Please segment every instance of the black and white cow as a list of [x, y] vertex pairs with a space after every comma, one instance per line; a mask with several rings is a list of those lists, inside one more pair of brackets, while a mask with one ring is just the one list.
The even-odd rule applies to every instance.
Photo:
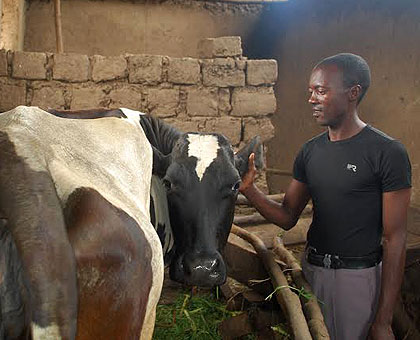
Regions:
[[156, 305], [160, 295], [163, 278], [163, 258], [169, 262], [171, 279], [188, 284], [209, 286], [222, 284], [226, 278], [226, 270], [221, 253], [228, 237], [241, 175], [247, 168], [247, 160], [251, 152], [262, 152], [257, 138], [235, 155], [228, 140], [220, 134], [182, 133], [157, 119], [128, 109], [69, 112], [45, 111], [35, 107], [19, 107], [0, 115], [0, 338], [65, 339], [149, 339], [153, 332]]

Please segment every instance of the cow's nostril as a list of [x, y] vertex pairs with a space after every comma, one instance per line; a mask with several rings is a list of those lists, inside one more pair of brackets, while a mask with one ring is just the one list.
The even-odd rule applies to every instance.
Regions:
[[200, 270], [213, 271], [215, 267], [216, 268], [217, 268], [218, 260], [216, 259], [211, 259], [213, 260], [203, 261], [203, 264], [197, 265], [194, 269]]
[[180, 262], [184, 265], [181, 271], [179, 272], [183, 274], [183, 282], [190, 285], [205, 286], [212, 286], [221, 284], [225, 281], [226, 273], [226, 269], [222, 258], [219, 253], [206, 254], [200, 253], [195, 253], [191, 254], [185, 254]]
[[192, 272], [201, 272], [205, 273], [205, 272], [209, 273], [215, 271], [216, 271], [219, 266], [220, 261], [216, 258], [205, 258], [195, 257], [194, 259], [190, 260], [186, 259], [185, 271], [188, 275]]

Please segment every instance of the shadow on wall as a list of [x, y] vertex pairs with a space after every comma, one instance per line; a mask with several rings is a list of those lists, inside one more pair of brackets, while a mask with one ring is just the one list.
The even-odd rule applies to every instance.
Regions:
[[[270, 141], [267, 162], [267, 166], [290, 172], [296, 154], [303, 142], [322, 131], [311, 118], [310, 107], [307, 102], [307, 83], [312, 67], [323, 58], [341, 52], [352, 52], [363, 56], [372, 68], [372, 85], [360, 108], [360, 114], [362, 119], [393, 137], [401, 140], [407, 148], [413, 165], [413, 203], [420, 204], [420, 169], [417, 165], [420, 161], [420, 153], [415, 146], [420, 142], [420, 134], [417, 127], [420, 122], [418, 113], [420, 102], [420, 81], [418, 77], [420, 70], [418, 37], [420, 33], [419, 21], [420, 13], [420, 2], [413, 0], [394, 1], [390, 0], [379, 1], [373, 0], [351, 2], [343, 0], [331, 1], [301, 0], [291, 0], [284, 3], [272, 4], [266, 7], [254, 29], [244, 40], [245, 54], [252, 58], [272, 58], [278, 61], [279, 76], [275, 88], [277, 103], [277, 110], [272, 120], [275, 127], [275, 137]], [[268, 178], [270, 188], [272, 192], [284, 191], [291, 178], [277, 175]]]

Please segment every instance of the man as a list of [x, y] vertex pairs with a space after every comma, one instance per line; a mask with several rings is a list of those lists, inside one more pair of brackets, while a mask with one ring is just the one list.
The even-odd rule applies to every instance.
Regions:
[[240, 190], [267, 219], [287, 230], [295, 225], [304, 207], [312, 199], [314, 210], [313, 220], [308, 233], [307, 249], [302, 264], [304, 273], [321, 304], [326, 324], [332, 339], [342, 340], [365, 339], [395, 339], [391, 327], [393, 310], [401, 285], [405, 259], [406, 222], [411, 187], [411, 168], [408, 156], [402, 144], [362, 121], [358, 115], [358, 105], [364, 96], [370, 84], [370, 70], [365, 60], [353, 54], [339, 54], [323, 60], [315, 66], [310, 76], [309, 89], [309, 102], [312, 106], [313, 118], [328, 130], [305, 143], [295, 160], [292, 180], [287, 190], [282, 204], [269, 200], [254, 184], [255, 169], [253, 155], [250, 156], [249, 171], [244, 175]]

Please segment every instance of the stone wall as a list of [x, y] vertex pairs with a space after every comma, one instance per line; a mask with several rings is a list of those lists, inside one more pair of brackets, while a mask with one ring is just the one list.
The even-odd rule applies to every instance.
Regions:
[[196, 131], [219, 132], [227, 136], [234, 146], [240, 146], [258, 133], [265, 142], [273, 136], [274, 130], [269, 117], [277, 109], [273, 86], [277, 78], [277, 64], [275, 60], [249, 60], [242, 56], [241, 37], [220, 37], [222, 38], [205, 39], [199, 43], [197, 54], [201, 58], [177, 58], [155, 55], [122, 55], [113, 57], [96, 55], [90, 56], [79, 54], [59, 54], [35, 52], [9, 51], [0, 50], [0, 111], [6, 111], [18, 105], [31, 105], [46, 108], [67, 109], [76, 110], [102, 107], [106, 108], [125, 107], [152, 114], [171, 123], [183, 131]]

